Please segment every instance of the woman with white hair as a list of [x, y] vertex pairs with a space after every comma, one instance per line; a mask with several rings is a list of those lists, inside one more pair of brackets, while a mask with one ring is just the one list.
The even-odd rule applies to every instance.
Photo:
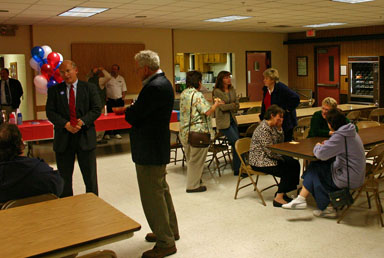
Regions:
[[264, 77], [264, 81], [262, 106], [260, 116], [261, 122], [264, 118], [264, 115], [266, 111], [271, 105], [275, 104], [284, 110], [284, 121], [282, 126], [284, 133], [284, 141], [291, 141], [293, 138], [293, 129], [297, 124], [296, 109], [300, 102], [298, 94], [293, 91], [284, 84], [279, 81], [279, 74], [277, 70], [278, 69], [270, 68], [263, 72]]

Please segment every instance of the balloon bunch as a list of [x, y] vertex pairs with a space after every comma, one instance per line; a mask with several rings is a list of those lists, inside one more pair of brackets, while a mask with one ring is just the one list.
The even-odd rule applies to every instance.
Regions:
[[63, 81], [58, 68], [63, 60], [63, 56], [59, 53], [51, 51], [53, 50], [49, 46], [45, 45], [43, 46], [36, 46], [32, 48], [31, 53], [32, 57], [29, 62], [31, 67], [36, 71], [41, 74], [34, 76], [34, 82], [36, 89], [36, 91], [42, 94], [46, 94], [48, 88], [54, 85]]

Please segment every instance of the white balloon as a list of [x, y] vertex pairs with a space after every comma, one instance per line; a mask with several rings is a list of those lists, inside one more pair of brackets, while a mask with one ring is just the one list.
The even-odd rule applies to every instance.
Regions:
[[63, 61], [63, 57], [62, 54], [57, 52], [57, 53], [60, 57], [60, 61], [62, 62]]
[[37, 92], [41, 94], [47, 94], [47, 83], [48, 83], [45, 77], [41, 75], [38, 75], [34, 77], [34, 82], [36, 89]]
[[40, 70], [40, 66], [38, 62], [32, 58], [31, 58], [29, 62], [29, 63], [33, 70], [34, 69], [35, 71], [39, 71]]
[[42, 46], [40, 47], [43, 48], [44, 52], [44, 56], [43, 59], [46, 59], [47, 57], [52, 51], [51, 47], [47, 45]]

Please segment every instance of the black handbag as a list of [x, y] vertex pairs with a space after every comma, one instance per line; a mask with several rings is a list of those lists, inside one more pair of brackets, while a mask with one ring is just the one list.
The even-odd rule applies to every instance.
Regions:
[[329, 193], [330, 201], [333, 207], [335, 208], [339, 208], [344, 206], [348, 206], [352, 205], [354, 201], [352, 196], [350, 192], [350, 188], [348, 162], [348, 156], [347, 145], [346, 136], [345, 139], [346, 158], [347, 166], [347, 173], [348, 187]]
[[[209, 146], [210, 145], [211, 137], [209, 133], [195, 132], [191, 132], [190, 130], [192, 115], [192, 109], [193, 99], [195, 92], [192, 95], [191, 101], [190, 114], [189, 128], [188, 137], [188, 142], [192, 147], [199, 148], [205, 148]], [[208, 130], [209, 130], [207, 121], [205, 116], [206, 123]]]

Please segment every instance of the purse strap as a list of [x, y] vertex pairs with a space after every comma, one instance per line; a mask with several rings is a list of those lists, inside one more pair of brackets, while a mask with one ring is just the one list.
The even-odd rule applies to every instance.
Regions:
[[345, 142], [346, 159], [347, 169], [347, 177], [348, 189], [350, 189], [350, 185], [349, 174], [349, 167], [348, 162], [349, 164], [348, 159], [348, 152], [347, 143], [346, 136], [344, 136]]
[[[193, 99], [195, 93], [196, 93], [195, 91], [192, 95], [191, 99], [190, 112], [190, 117], [189, 124], [188, 133], [189, 135], [191, 124], [192, 115], [192, 111]], [[205, 121], [206, 119], [206, 124], [208, 132], [209, 132], [209, 130], [206, 116], [204, 113]]]

